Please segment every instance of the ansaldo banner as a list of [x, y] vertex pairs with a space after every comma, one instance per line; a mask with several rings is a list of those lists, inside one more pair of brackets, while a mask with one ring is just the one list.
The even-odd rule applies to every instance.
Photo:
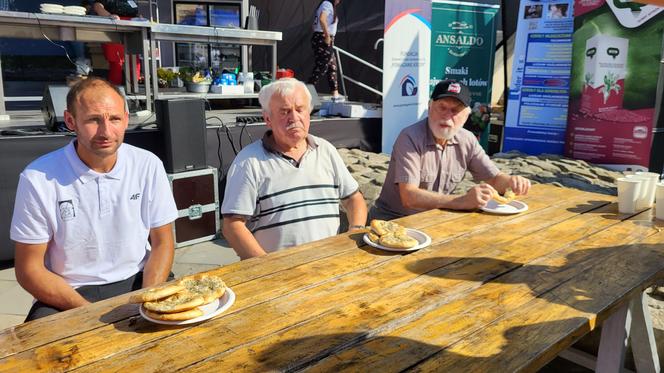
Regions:
[[664, 8], [622, 0], [575, 0], [574, 15], [573, 54], [568, 123], [565, 152], [567, 156], [602, 164], [648, 167], [656, 102], [656, 95], [662, 52], [662, 35], [664, 27]]
[[471, 103], [472, 113], [464, 127], [475, 134], [486, 149], [488, 134], [487, 128], [490, 120], [490, 106], [495, 47], [495, 36], [496, 32], [495, 21], [499, 6], [466, 2], [450, 1], [432, 1], [430, 92], [436, 83], [444, 79], [456, 79], [469, 87], [471, 94]]
[[515, 36], [514, 59], [505, 122], [503, 151], [516, 150], [535, 155], [543, 153], [562, 154], [564, 150], [568, 111], [570, 72], [572, 57], [573, 8], [574, 0], [522, 0], [520, 4], [517, 31]]

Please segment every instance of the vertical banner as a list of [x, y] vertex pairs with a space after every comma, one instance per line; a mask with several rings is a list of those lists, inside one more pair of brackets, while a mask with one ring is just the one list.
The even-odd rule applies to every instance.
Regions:
[[576, 0], [574, 9], [575, 17], [574, 25], [572, 70], [567, 138], [565, 154], [572, 157], [602, 164], [616, 165], [618, 169], [633, 166], [648, 167], [656, 106], [660, 104], [656, 100], [662, 53], [662, 35], [664, 28], [664, 8], [621, 0]]
[[520, 4], [514, 50], [514, 59], [506, 112], [503, 147], [503, 151], [516, 150], [529, 154], [537, 155], [542, 153], [563, 154], [567, 122], [572, 56], [573, 8], [574, 0], [522, 0]]
[[488, 143], [488, 128], [490, 117], [491, 86], [494, 68], [494, 61], [496, 34], [495, 17], [499, 9], [499, 5], [493, 5], [454, 1], [434, 1], [432, 5], [430, 91], [442, 79], [456, 79], [469, 87], [472, 101], [471, 105], [472, 113], [464, 127], [476, 135], [486, 150]]
[[414, 123], [424, 116], [427, 109], [429, 70], [431, 2], [426, 0], [385, 0], [385, 20], [383, 70], [383, 115], [382, 138], [382, 152], [391, 153], [394, 142], [402, 129]]

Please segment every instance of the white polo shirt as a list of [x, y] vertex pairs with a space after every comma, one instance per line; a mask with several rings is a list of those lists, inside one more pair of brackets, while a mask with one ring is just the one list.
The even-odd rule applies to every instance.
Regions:
[[118, 150], [118, 158], [114, 167], [109, 173], [99, 173], [92, 170], [81, 161], [75, 150], [74, 141], [66, 146], [43, 156], [32, 162], [20, 175], [10, 232], [11, 240], [28, 244], [48, 243], [45, 264], [48, 269], [61, 276], [72, 286], [95, 285], [115, 282], [127, 279], [142, 270], [150, 249], [148, 238], [150, 229], [170, 223], [177, 218], [177, 210], [162, 162], [151, 152], [123, 143]]

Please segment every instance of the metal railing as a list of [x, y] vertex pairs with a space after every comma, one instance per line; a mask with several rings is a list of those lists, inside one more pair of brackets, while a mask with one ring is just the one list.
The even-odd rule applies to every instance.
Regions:
[[382, 75], [384, 70], [352, 54], [336, 46], [333, 46], [336, 56], [339, 73], [341, 77], [341, 84], [344, 95], [348, 94], [345, 85], [345, 80], [346, 80], [359, 86], [382, 97], [383, 96], [382, 92], [375, 89], [359, 81], [344, 75], [342, 66], [341, 61], [341, 54], [345, 55], [358, 62], [378, 72]]

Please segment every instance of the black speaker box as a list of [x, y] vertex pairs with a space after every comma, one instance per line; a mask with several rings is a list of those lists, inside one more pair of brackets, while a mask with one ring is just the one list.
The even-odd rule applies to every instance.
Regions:
[[207, 164], [206, 155], [206, 126], [204, 100], [196, 98], [172, 98], [170, 99], [159, 99], [155, 101], [157, 123], [162, 135], [164, 146], [164, 165], [168, 174], [205, 168]]
[[41, 104], [41, 111], [45, 122], [46, 128], [50, 131], [57, 132], [65, 129], [64, 114], [66, 107], [66, 97], [70, 89], [65, 85], [49, 85], [45, 88]]

